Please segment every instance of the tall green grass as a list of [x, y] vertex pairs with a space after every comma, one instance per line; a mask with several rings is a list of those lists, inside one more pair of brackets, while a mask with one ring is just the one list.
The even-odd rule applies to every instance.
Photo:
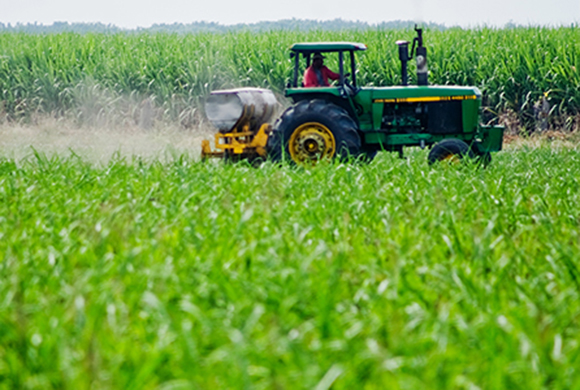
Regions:
[[[281, 93], [290, 76], [292, 64], [288, 56], [288, 48], [292, 43], [302, 41], [343, 40], [365, 42], [370, 49], [359, 57], [359, 80], [366, 85], [386, 86], [400, 84], [399, 63], [394, 42], [398, 39], [412, 39], [412, 31], [371, 30], [335, 32], [316, 31], [305, 33], [287, 32], [177, 35], [165, 34], [62, 34], [52, 35], [0, 34], [0, 96], [6, 112], [12, 116], [36, 111], [61, 112], [74, 108], [87, 90], [106, 91], [115, 96], [135, 95], [140, 98], [151, 97], [169, 114], [175, 116], [215, 89], [242, 86], [268, 87]], [[580, 108], [580, 57], [580, 42], [577, 27], [545, 28], [496, 29], [482, 28], [468, 30], [427, 31], [425, 36], [430, 58], [431, 82], [437, 84], [477, 85], [481, 88], [485, 97], [484, 103], [495, 115], [508, 110], [516, 112], [522, 122], [534, 120], [533, 106], [546, 94], [550, 103], [552, 118], [569, 118], [577, 115]]]
[[580, 270], [580, 155], [578, 150], [522, 149], [500, 153], [486, 170], [427, 166], [425, 152], [417, 151], [404, 161], [385, 154], [369, 165], [322, 165], [308, 170], [264, 164], [259, 170], [245, 165], [200, 164], [184, 158], [169, 163], [116, 159], [99, 167], [76, 158], [33, 156], [27, 163], [0, 159], [0, 388], [253, 389], [405, 389], [570, 389], [580, 387]]

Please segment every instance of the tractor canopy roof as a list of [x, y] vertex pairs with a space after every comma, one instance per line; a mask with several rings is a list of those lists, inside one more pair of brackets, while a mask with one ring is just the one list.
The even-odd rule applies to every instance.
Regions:
[[351, 50], [354, 51], [363, 51], [367, 49], [366, 45], [361, 43], [345, 42], [309, 42], [307, 43], [296, 43], [291, 46], [290, 50], [294, 52], [310, 53], [319, 52], [327, 52]]

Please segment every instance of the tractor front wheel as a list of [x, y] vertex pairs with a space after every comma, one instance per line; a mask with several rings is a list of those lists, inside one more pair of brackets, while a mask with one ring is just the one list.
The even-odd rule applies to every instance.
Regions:
[[428, 161], [430, 165], [440, 161], [447, 161], [451, 163], [455, 163], [459, 162], [465, 158], [474, 158], [475, 156], [467, 143], [459, 139], [449, 138], [441, 141], [434, 145], [428, 156]]
[[280, 161], [287, 158], [295, 164], [304, 166], [313, 165], [322, 160], [329, 160], [337, 157], [342, 160], [360, 155], [361, 141], [357, 131], [355, 122], [344, 109], [336, 105], [320, 99], [308, 101], [301, 101], [284, 112], [278, 121], [273, 131], [268, 138], [267, 149], [269, 158], [274, 161]]

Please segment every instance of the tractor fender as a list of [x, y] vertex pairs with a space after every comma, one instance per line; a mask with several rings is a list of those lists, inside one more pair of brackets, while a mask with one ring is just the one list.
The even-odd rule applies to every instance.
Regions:
[[356, 113], [352, 103], [350, 99], [335, 95], [335, 94], [324, 92], [317, 93], [309, 92], [302, 94], [293, 94], [291, 98], [294, 104], [304, 100], [322, 100], [333, 104], [344, 109], [355, 122], [358, 128], [359, 124], [358, 117]]

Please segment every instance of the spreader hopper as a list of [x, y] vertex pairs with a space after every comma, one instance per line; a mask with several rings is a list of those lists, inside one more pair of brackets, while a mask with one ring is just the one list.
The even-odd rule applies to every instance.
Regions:
[[212, 151], [208, 140], [202, 141], [202, 158], [215, 157], [229, 158], [237, 160], [242, 159], [250, 159], [266, 156], [265, 146], [271, 129], [269, 122], [277, 109], [278, 103], [272, 91], [266, 89], [250, 88], [239, 88], [241, 89], [221, 90], [212, 92], [205, 102], [205, 110], [207, 118], [218, 131], [215, 136], [215, 147], [218, 151]]

